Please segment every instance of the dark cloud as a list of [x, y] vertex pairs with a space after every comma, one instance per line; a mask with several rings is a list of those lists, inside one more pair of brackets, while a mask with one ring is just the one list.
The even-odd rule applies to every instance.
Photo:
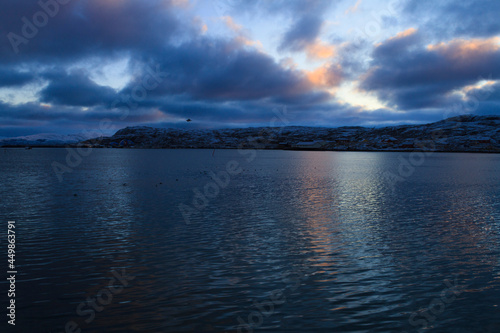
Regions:
[[403, 32], [402, 32], [400, 36], [395, 36], [376, 46], [373, 52], [374, 58], [378, 58], [391, 59], [398, 61], [399, 57], [402, 53], [406, 53], [415, 47], [419, 47], [421, 46], [420, 42], [422, 41], [421, 34], [414, 29], [411, 28]]
[[290, 1], [289, 5], [292, 11], [292, 16], [294, 19], [290, 27], [283, 37], [279, 47], [280, 50], [299, 51], [304, 50], [308, 45], [316, 40], [320, 33], [324, 18], [323, 17], [326, 9], [332, 5], [332, 1], [320, 0], [305, 0], [303, 1]]
[[[70, 1], [64, 5], [52, 6], [51, 12], [55, 13], [52, 18], [46, 13], [36, 0], [11, 0], [3, 2], [0, 14], [0, 35], [5, 36], [0, 45], [0, 61], [9, 62], [22, 60], [26, 61], [49, 62], [55, 59], [73, 61], [90, 55], [103, 54], [115, 54], [122, 51], [142, 51], [163, 45], [174, 36], [179, 36], [183, 32], [190, 29], [182, 29], [178, 19], [174, 14], [173, 5], [168, 1], [155, 0], [144, 2], [125, 0], [119, 2], [94, 0], [82, 1]], [[36, 22], [43, 23], [42, 17], [47, 17], [46, 24], [36, 24]]]
[[[311, 94], [315, 94], [314, 88], [301, 72], [289, 69], [284, 69], [269, 56], [252, 49], [245, 48], [235, 42], [218, 39], [200, 38], [177, 46], [170, 46], [160, 50], [155, 54], [148, 54], [149, 59], [160, 67], [161, 72], [169, 75], [159, 86], [150, 92], [151, 96], [166, 95], [185, 95], [192, 99], [229, 101], [242, 100], [257, 100], [273, 98], [284, 100], [297, 100], [303, 98], [310, 98]], [[148, 71], [148, 63], [145, 59], [143, 74], [125, 88], [121, 93], [130, 93]]]
[[0, 68], [0, 87], [10, 87], [21, 86], [31, 81], [36, 77], [33, 73], [25, 71], [21, 71], [4, 68]]
[[[97, 133], [101, 133], [108, 135], [121, 128], [149, 122], [154, 122], [157, 117], [157, 112], [147, 108], [135, 108], [126, 112], [121, 109], [115, 109], [113, 110], [102, 107], [95, 107], [87, 110], [80, 107], [69, 106], [65, 105], [45, 106], [38, 103], [27, 103], [15, 105], [0, 102], [0, 136], [26, 135], [40, 133], [57, 132], [70, 133], [90, 131]], [[25, 130], [31, 128], [28, 132]]]
[[380, 99], [387, 101], [392, 106], [402, 110], [420, 108], [444, 107], [449, 101], [449, 95], [454, 90], [478, 82], [481, 78], [489, 77], [493, 79], [500, 79], [500, 50], [493, 40], [459, 40], [427, 47], [418, 42], [421, 40], [412, 34], [387, 41], [375, 48], [371, 68], [364, 77], [361, 83], [361, 88], [377, 93]]
[[344, 79], [354, 79], [358, 76], [366, 71], [368, 65], [366, 60], [365, 51], [369, 48], [368, 44], [364, 41], [349, 41], [344, 43], [334, 43], [341, 45], [337, 49], [337, 54], [336, 58], [340, 67], [342, 70], [342, 74]]
[[40, 92], [40, 99], [42, 102], [70, 106], [83, 106], [87, 107], [99, 105], [110, 105], [118, 97], [113, 88], [99, 85], [89, 79], [87, 74], [83, 72], [76, 73], [49, 73], [44, 75], [45, 79], [50, 79], [50, 84]]
[[316, 39], [320, 32], [323, 20], [316, 15], [305, 15], [298, 20], [293, 23], [291, 28], [286, 32], [280, 45], [280, 50], [300, 51], [304, 49], [308, 44]]

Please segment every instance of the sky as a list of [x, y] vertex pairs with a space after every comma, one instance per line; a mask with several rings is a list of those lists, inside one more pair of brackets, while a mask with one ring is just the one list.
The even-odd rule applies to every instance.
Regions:
[[185, 128], [222, 128], [293, 125], [333, 127], [342, 126], [365, 126], [372, 127], [433, 122], [461, 114], [500, 115], [500, 0], [337, 0], [40, 0], [3, 0], [0, 16], [0, 138], [45, 133], [69, 134], [93, 131], [108, 135], [126, 126], [143, 126]]

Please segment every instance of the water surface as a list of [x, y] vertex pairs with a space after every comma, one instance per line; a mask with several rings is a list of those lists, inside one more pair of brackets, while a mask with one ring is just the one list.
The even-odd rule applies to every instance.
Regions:
[[[66, 323], [74, 321], [83, 332], [247, 332], [251, 331], [300, 332], [415, 332], [424, 327], [431, 332], [500, 332], [500, 266], [499, 261], [500, 155], [437, 153], [428, 155], [414, 168], [408, 169], [409, 153], [260, 151], [243, 155], [236, 150], [145, 150], [96, 149], [58, 178], [53, 168], [53, 161], [67, 166], [65, 149], [0, 150], [0, 211], [6, 231], [7, 220], [17, 221], [17, 332], [62, 332]], [[97, 311], [78, 312], [79, 305], [108, 289], [113, 272], [124, 272], [134, 278]], [[211, 173], [223, 175], [229, 164], [236, 172], [216, 186]], [[389, 175], [400, 177], [396, 183]], [[184, 207], [185, 219], [178, 207]], [[2, 249], [7, 243], [2, 236]]]

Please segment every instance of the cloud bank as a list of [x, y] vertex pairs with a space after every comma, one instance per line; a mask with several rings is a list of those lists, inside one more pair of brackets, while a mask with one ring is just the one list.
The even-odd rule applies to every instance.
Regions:
[[[391, 24], [375, 35], [366, 34], [354, 39], [352, 33], [358, 23], [373, 20], [373, 8], [384, 10], [384, 2], [300, 0], [282, 1], [260, 1], [220, 0], [227, 10], [222, 16], [196, 0], [107, 1], [49, 0], [7, 0], [0, 13], [0, 114], [0, 136], [26, 135], [44, 132], [74, 132], [97, 129], [104, 118], [111, 121], [114, 129], [129, 125], [211, 128], [256, 126], [267, 125], [276, 109], [286, 109], [291, 124], [325, 126], [352, 125], [378, 125], [439, 120], [452, 109], [459, 113], [500, 114], [500, 25], [495, 15], [500, 9], [498, 1], [446, 1], [433, 5], [411, 0], [401, 0], [397, 17], [384, 19]], [[194, 120], [186, 125], [187, 117]]]

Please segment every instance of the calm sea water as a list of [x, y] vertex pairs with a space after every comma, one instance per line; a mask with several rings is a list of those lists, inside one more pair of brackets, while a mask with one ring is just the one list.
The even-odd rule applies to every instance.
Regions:
[[[405, 163], [416, 156], [405, 153], [258, 151], [244, 156], [235, 150], [96, 150], [80, 161], [74, 160], [60, 182], [52, 166], [54, 161], [67, 166], [65, 149], [0, 150], [0, 172], [2, 271], [7, 271], [7, 220], [16, 220], [16, 330], [6, 324], [8, 282], [2, 278], [2, 327], [18, 332], [63, 332], [66, 327], [84, 332], [385, 332], [500, 332], [500, 154], [429, 154], [412, 169]], [[400, 177], [395, 183], [388, 174]]]

